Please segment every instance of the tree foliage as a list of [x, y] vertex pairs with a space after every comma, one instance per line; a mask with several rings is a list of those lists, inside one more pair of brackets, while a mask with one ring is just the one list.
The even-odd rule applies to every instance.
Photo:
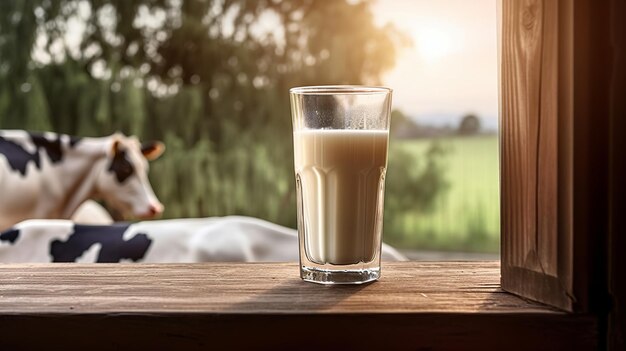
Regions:
[[466, 114], [462, 119], [457, 129], [457, 133], [463, 135], [472, 135], [476, 134], [480, 132], [481, 126], [480, 119], [476, 115], [472, 114]]
[[[0, 127], [52, 131], [85, 136], [98, 136], [120, 131], [147, 139], [164, 139], [168, 149], [163, 159], [154, 164], [151, 176], [157, 194], [165, 204], [167, 217], [215, 216], [235, 213], [260, 217], [291, 226], [295, 226], [295, 200], [293, 180], [291, 126], [288, 89], [293, 86], [331, 84], [378, 84], [382, 73], [394, 66], [396, 51], [408, 43], [407, 38], [391, 26], [380, 27], [375, 24], [369, 1], [265, 0], [111, 0], [24, 0], [20, 1], [0, 1]], [[421, 172], [407, 173], [416, 197], [397, 199], [402, 204], [430, 200], [441, 184], [427, 180], [440, 175], [437, 167], [423, 167]]]

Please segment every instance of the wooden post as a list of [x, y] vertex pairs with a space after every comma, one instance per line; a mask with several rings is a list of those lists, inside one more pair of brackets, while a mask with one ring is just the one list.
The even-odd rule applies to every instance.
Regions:
[[616, 6], [618, 0], [504, 0], [499, 3], [502, 20], [500, 57], [501, 117], [501, 150], [502, 286], [505, 290], [570, 311], [588, 311], [605, 316], [609, 307], [607, 266], [607, 250], [610, 180], [609, 148], [612, 76], [616, 67], [611, 41], [611, 6]]
[[574, 298], [572, 294], [572, 250], [569, 235], [571, 231], [571, 207], [566, 205], [571, 200], [572, 147], [571, 102], [571, 76], [567, 70], [571, 65], [571, 29], [565, 27], [571, 24], [571, 7], [564, 1], [523, 0], [501, 2], [502, 20], [501, 47], [501, 173], [502, 263], [502, 285], [505, 290], [568, 310], [572, 309]]

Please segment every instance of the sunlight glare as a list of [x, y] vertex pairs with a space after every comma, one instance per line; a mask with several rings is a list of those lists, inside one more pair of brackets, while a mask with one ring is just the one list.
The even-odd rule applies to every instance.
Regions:
[[463, 40], [459, 31], [456, 31], [454, 27], [445, 25], [438, 23], [430, 23], [419, 26], [413, 33], [415, 39], [417, 50], [421, 57], [428, 62], [433, 62], [446, 56], [453, 54], [462, 50]]

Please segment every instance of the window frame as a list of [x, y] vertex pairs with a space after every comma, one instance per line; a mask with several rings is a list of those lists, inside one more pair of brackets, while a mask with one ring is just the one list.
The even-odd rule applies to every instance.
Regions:
[[569, 311], [607, 313], [607, 254], [610, 168], [609, 151], [610, 120], [618, 116], [611, 114], [612, 94], [611, 57], [611, 27], [606, 20], [617, 1], [568, 0], [548, 1], [498, 1], [502, 17], [501, 58], [501, 101], [502, 271], [502, 287], [506, 290]]
[[626, 5], [617, 0], [554, 0], [518, 1], [498, 0], [498, 8], [501, 27], [499, 53], [500, 63], [501, 134], [502, 240], [502, 288], [510, 292], [578, 314], [589, 313], [598, 317], [601, 324], [599, 347], [619, 350], [626, 347], [625, 286], [619, 278], [625, 276], [623, 252], [625, 223], [620, 218], [626, 211], [626, 159], [622, 156], [626, 146], [626, 100], [623, 95], [626, 90], [625, 25], [619, 16], [626, 11]]

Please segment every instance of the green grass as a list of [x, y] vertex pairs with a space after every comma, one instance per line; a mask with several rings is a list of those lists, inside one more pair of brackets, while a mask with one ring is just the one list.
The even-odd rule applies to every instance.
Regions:
[[[433, 210], [426, 213], [407, 213], [396, 217], [392, 232], [385, 231], [385, 240], [400, 247], [421, 250], [441, 250], [487, 252], [498, 252], [500, 236], [499, 223], [499, 202], [498, 139], [494, 134], [489, 136], [455, 137], [435, 139], [449, 151], [444, 158], [445, 170], [445, 178], [450, 187], [437, 199]], [[430, 139], [395, 141], [395, 146], [402, 148], [418, 156], [423, 155], [434, 140]]]
[[[499, 250], [499, 218], [498, 147], [496, 135], [437, 139], [405, 140], [392, 140], [387, 178], [384, 236], [385, 241], [399, 248], [414, 250], [468, 251], [493, 253]], [[182, 141], [174, 138], [165, 139], [169, 149], [164, 157], [153, 165], [151, 179], [158, 196], [166, 206], [165, 218], [220, 216], [234, 214], [256, 217], [290, 227], [296, 227], [295, 186], [293, 182], [292, 156], [289, 148], [283, 148], [251, 138], [240, 137], [236, 143], [218, 153], [207, 143], [198, 143], [191, 149], [186, 149]], [[432, 152], [433, 143], [438, 143], [445, 152]], [[428, 166], [433, 159], [437, 165], [434, 170]]]

